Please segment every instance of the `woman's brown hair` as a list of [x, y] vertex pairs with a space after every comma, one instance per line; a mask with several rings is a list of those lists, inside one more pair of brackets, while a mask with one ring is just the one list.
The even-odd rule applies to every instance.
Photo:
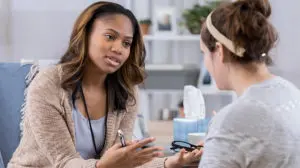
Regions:
[[[242, 64], [261, 63], [265, 63], [269, 65], [273, 62], [269, 55], [269, 51], [273, 48], [277, 39], [277, 32], [268, 20], [268, 19], [271, 14], [271, 8], [270, 4], [268, 0], [241, 0], [231, 3], [225, 3], [220, 6], [213, 12], [211, 17], [212, 23], [216, 29], [233, 42], [235, 46], [243, 47], [245, 50], [243, 57], [239, 57], [224, 47], [225, 61], [236, 62]], [[201, 39], [211, 52], [215, 51], [216, 44], [216, 40], [210, 33], [205, 25], [204, 25], [201, 31]]]
[[91, 5], [82, 12], [75, 23], [70, 39], [68, 48], [60, 61], [63, 70], [61, 86], [67, 90], [75, 91], [77, 85], [82, 79], [83, 75], [83, 71], [88, 59], [88, 41], [95, 20], [108, 15], [121, 14], [126, 16], [131, 20], [134, 32], [133, 39], [130, 51], [130, 54], [127, 60], [120, 69], [113, 73], [108, 75], [105, 81], [108, 99], [108, 109], [114, 111], [120, 111], [125, 110], [129, 101], [134, 103], [132, 105], [136, 102], [134, 94], [134, 86], [143, 82], [145, 77], [145, 49], [140, 29], [137, 20], [131, 11], [118, 4], [109, 2], [105, 2], [97, 2]]

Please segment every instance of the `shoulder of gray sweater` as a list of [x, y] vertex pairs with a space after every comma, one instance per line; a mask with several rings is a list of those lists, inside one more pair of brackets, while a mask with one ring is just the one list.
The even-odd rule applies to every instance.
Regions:
[[213, 119], [210, 126], [210, 130], [214, 130], [220, 132], [235, 133], [238, 135], [245, 135], [253, 137], [261, 137], [261, 135], [268, 135], [274, 126], [274, 123], [270, 120], [272, 117], [269, 109], [262, 103], [258, 101], [245, 98], [241, 98], [229, 105], [220, 110], [216, 116]]

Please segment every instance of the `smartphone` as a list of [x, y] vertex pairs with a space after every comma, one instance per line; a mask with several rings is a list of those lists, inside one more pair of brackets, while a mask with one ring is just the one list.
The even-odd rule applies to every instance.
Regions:
[[125, 147], [126, 145], [126, 143], [123, 131], [119, 129], [118, 132], [118, 136], [119, 136], [122, 147]]

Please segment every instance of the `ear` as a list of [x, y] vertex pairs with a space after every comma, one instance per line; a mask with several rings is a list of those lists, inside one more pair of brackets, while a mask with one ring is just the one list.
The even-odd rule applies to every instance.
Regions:
[[222, 62], [224, 62], [224, 53], [223, 46], [220, 42], [216, 42], [215, 56], [219, 58], [218, 59]]

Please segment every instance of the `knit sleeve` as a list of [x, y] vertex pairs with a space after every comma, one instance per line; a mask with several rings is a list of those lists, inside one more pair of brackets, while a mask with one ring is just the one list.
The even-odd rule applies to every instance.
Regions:
[[26, 131], [31, 131], [34, 138], [38, 146], [40, 151], [51, 163], [53, 167], [64, 168], [75, 167], [94, 168], [96, 164], [97, 160], [92, 159], [88, 160], [83, 160], [80, 156], [76, 151], [74, 143], [72, 139], [70, 131], [67, 126], [65, 119], [63, 116], [62, 95], [62, 90], [58, 82], [59, 78], [55, 78], [52, 74], [41, 72], [37, 76], [32, 82], [29, 88], [27, 97], [26, 110], [24, 121], [27, 126], [28, 127]]

